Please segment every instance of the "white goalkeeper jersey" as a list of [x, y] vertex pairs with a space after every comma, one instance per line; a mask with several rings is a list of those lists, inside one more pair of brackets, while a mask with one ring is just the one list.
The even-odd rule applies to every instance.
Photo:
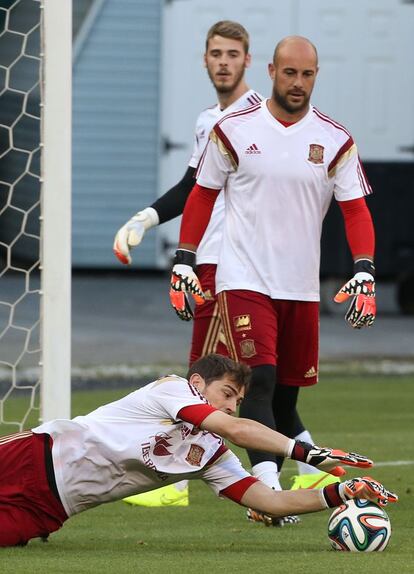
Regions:
[[[218, 494], [229, 488], [237, 499], [237, 483], [250, 476], [238, 459], [224, 444], [220, 437], [198, 428], [204, 418], [216, 410], [207, 401], [187, 380], [173, 374], [153, 382], [117, 401], [107, 404], [84, 416], [78, 416], [71, 420], [60, 419], [45, 423], [33, 429], [33, 433], [48, 433], [53, 439], [52, 455], [57, 487], [66, 513], [70, 516], [105, 502], [109, 502], [150, 490], [185, 479], [202, 478]], [[180, 418], [181, 413], [187, 420]]]
[[[263, 96], [253, 90], [249, 90], [231, 105], [223, 110], [221, 110], [219, 104], [205, 110], [197, 118], [193, 151], [189, 164], [190, 167], [196, 168], [208, 142], [209, 135], [214, 125], [227, 114], [256, 104], [263, 100]], [[224, 201], [224, 195], [222, 191], [219, 195], [215, 203], [213, 211], [208, 227], [201, 243], [197, 251], [197, 264], [205, 264], [203, 263], [217, 264], [219, 251], [222, 237], [224, 213], [225, 208]]]
[[198, 168], [197, 181], [202, 186], [215, 189], [225, 189], [226, 213], [223, 238], [216, 277], [216, 292], [235, 289], [251, 290], [266, 294], [275, 299], [319, 301], [320, 240], [323, 220], [333, 196], [340, 202], [362, 197], [372, 192], [358, 157], [356, 145], [346, 129], [313, 107], [299, 122], [286, 127], [276, 120], [268, 110], [267, 101], [258, 105], [227, 115], [213, 128], [208, 146]]

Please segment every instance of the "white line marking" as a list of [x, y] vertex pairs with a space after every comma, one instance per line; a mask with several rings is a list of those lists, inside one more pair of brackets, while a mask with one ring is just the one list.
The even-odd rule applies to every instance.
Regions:
[[392, 461], [374, 462], [374, 467], [396, 466], [402, 466], [413, 465], [414, 461], [413, 460], [409, 460], [403, 461], [405, 460], [401, 460], [397, 461]]
[[[373, 469], [380, 467], [407, 466], [414, 465], [414, 460], [399, 460], [395, 461], [388, 461], [374, 462]], [[291, 460], [290, 463], [283, 466], [282, 470], [284, 469], [288, 470], [292, 470], [293, 466]], [[348, 467], [345, 465], [343, 465], [346, 469], [348, 473], [352, 470], [352, 467]], [[354, 470], [359, 470], [356, 466]], [[367, 471], [370, 469], [366, 469]]]

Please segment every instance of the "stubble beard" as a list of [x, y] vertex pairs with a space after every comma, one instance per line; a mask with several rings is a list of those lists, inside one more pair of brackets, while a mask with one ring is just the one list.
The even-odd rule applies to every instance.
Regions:
[[227, 94], [232, 92], [236, 90], [236, 89], [242, 81], [245, 73], [245, 68], [243, 67], [242, 69], [235, 73], [234, 81], [230, 84], [221, 84], [216, 81], [214, 77], [210, 72], [211, 71], [207, 69], [209, 77], [215, 89], [218, 94]]
[[285, 111], [291, 114], [295, 114], [302, 111], [307, 109], [309, 106], [310, 96], [305, 96], [302, 103], [294, 104], [290, 104], [287, 99], [287, 97], [280, 94], [275, 86], [273, 86], [273, 91], [272, 96], [275, 102]]

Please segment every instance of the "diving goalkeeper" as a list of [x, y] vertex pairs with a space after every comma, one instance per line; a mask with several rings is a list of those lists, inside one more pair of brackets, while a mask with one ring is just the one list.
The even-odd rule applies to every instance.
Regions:
[[202, 479], [219, 495], [266, 515], [277, 516], [314, 512], [340, 505], [350, 498], [364, 498], [383, 504], [396, 501], [397, 496], [369, 477], [357, 478], [329, 485], [321, 490], [274, 491], [248, 473], [238, 459], [224, 443], [224, 437], [240, 447], [264, 450], [299, 460], [336, 475], [346, 473], [340, 464], [364, 469], [372, 467], [372, 462], [364, 456], [315, 446], [290, 439], [252, 420], [233, 417], [249, 383], [250, 368], [219, 355], [212, 354], [196, 361], [190, 369], [186, 379], [173, 375], [160, 378], [116, 401], [100, 407], [87, 415], [51, 421], [27, 431], [0, 438], [0, 546], [25, 545], [31, 538], [47, 536], [61, 527], [71, 516], [99, 505], [185, 479]]

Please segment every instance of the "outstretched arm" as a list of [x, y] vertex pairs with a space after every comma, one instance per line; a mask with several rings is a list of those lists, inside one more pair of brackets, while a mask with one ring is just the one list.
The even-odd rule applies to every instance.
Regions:
[[316, 512], [326, 509], [326, 505], [322, 499], [320, 490], [312, 489], [285, 490], [276, 492], [258, 480], [248, 488], [244, 494], [240, 502], [242, 505], [247, 507], [274, 517], [279, 517]]
[[[242, 447], [280, 454], [309, 464], [338, 476], [346, 473], [338, 464], [342, 464], [355, 467], [368, 468], [372, 466], [373, 462], [359, 454], [319, 447], [291, 439], [253, 420], [233, 417], [220, 411], [214, 411], [206, 417], [200, 425], [201, 428], [217, 434]], [[341, 483], [330, 484], [322, 489], [300, 489], [292, 491], [275, 491], [259, 481], [249, 485], [240, 499], [229, 497], [247, 507], [274, 517], [279, 517], [314, 512], [338, 506], [353, 498], [367, 499], [384, 506], [389, 502], [395, 502], [399, 499], [396, 494], [388, 490], [380, 483], [370, 477], [354, 478]], [[225, 490], [222, 494], [227, 495]]]
[[384, 507], [389, 502], [397, 502], [398, 498], [396, 494], [388, 490], [380, 483], [369, 477], [350, 479], [340, 484], [332, 484], [322, 489], [306, 489], [274, 491], [259, 481], [251, 485], [242, 496], [240, 503], [244, 506], [249, 507], [269, 515], [277, 517], [315, 512], [338, 506], [354, 498], [369, 500]]
[[[378, 482], [370, 477], [354, 478], [341, 483], [330, 484], [322, 489], [302, 489], [291, 491], [275, 491], [251, 476], [244, 477], [220, 490], [221, 495], [265, 515], [277, 517], [314, 512], [338, 506], [353, 498], [367, 499], [384, 506], [389, 502], [396, 502], [398, 497]], [[333, 474], [344, 474], [345, 472], [338, 464], [364, 468], [372, 467], [372, 461], [360, 455], [314, 446], [298, 441], [293, 440], [252, 420], [233, 417], [216, 409], [209, 414], [199, 423], [199, 427], [228, 439], [242, 447], [282, 454], [296, 460], [300, 460]], [[218, 470], [224, 469], [226, 481], [232, 465], [224, 453], [224, 460], [220, 468], [220, 458], [217, 462]], [[215, 473], [215, 462], [206, 473]]]
[[291, 439], [253, 420], [233, 417], [220, 411], [214, 411], [205, 418], [201, 424], [201, 428], [217, 434], [241, 447], [249, 449], [270, 452], [309, 464], [318, 468], [323, 471], [339, 476], [345, 474], [345, 470], [338, 465], [344, 465], [363, 468], [369, 468], [373, 465], [372, 461], [361, 455], [328, 448], [323, 448]]

